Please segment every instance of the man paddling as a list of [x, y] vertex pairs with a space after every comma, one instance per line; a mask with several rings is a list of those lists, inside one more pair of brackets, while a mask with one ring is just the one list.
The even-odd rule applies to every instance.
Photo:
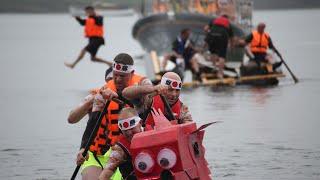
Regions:
[[[92, 118], [92, 111], [94, 103], [95, 96], [100, 92], [101, 88], [97, 88], [90, 90], [90, 94], [84, 98], [83, 102], [79, 105], [70, 111], [68, 118], [68, 123], [73, 124], [79, 122], [87, 113], [89, 117], [87, 124], [87, 125], [82, 137], [80, 148], [81, 148], [77, 156], [76, 164], [79, 165], [83, 164], [85, 161], [89, 161], [89, 155], [93, 156], [92, 155], [91, 153], [87, 154], [87, 157], [83, 158], [82, 154], [91, 134], [94, 128], [96, 122], [94, 118]], [[82, 179], [96, 179], [96, 177], [100, 174], [98, 169], [96, 173], [91, 172], [89, 171], [94, 171], [95, 167], [92, 166], [100, 166], [99, 162], [107, 162], [111, 150], [109, 150], [102, 156], [97, 156], [97, 160], [91, 158], [90, 163], [92, 167], [93, 170], [87, 170], [90, 172], [88, 172], [84, 170], [86, 165], [82, 165]], [[106, 83], [111, 80], [112, 80], [112, 69], [108, 68], [105, 73], [105, 81]], [[119, 170], [118, 169], [112, 177], [113, 180], [119, 180], [122, 178], [121, 174]], [[99, 104], [96, 103], [95, 106], [101, 106], [101, 103]], [[86, 166], [89, 168], [91, 167], [90, 166]]]
[[85, 19], [83, 19], [78, 16], [75, 17], [76, 19], [80, 24], [80, 25], [84, 26], [85, 37], [88, 38], [89, 42], [86, 47], [83, 48], [80, 52], [77, 58], [73, 63], [69, 63], [65, 62], [66, 67], [74, 68], [79, 61], [83, 58], [86, 52], [90, 53], [92, 62], [98, 62], [108, 64], [106, 65], [111, 66], [112, 64], [111, 62], [104, 60], [96, 56], [97, 53], [100, 46], [104, 45], [104, 39], [103, 34], [104, 36], [103, 17], [98, 15], [97, 15], [93, 7], [92, 6], [88, 6], [85, 8], [85, 12], [88, 17]]
[[[130, 100], [136, 102], [136, 106], [139, 111], [140, 115], [144, 121], [144, 125], [152, 127], [154, 126], [153, 120], [151, 116], [151, 108], [160, 109], [166, 115], [167, 119], [172, 120], [178, 120], [179, 123], [184, 123], [191, 122], [192, 118], [187, 106], [181, 102], [179, 97], [182, 86], [181, 77], [180, 79], [179, 75], [173, 72], [167, 72], [162, 76], [160, 84], [153, 86], [134, 86], [128, 87], [123, 90], [123, 96]], [[165, 105], [167, 100], [170, 109]], [[172, 112], [174, 117], [170, 117], [170, 111]], [[162, 94], [154, 96], [155, 93]]]
[[[271, 56], [267, 56], [267, 50], [270, 49], [274, 51], [275, 53], [279, 55], [278, 51], [273, 44], [271, 38], [269, 34], [265, 32], [265, 27], [266, 27], [265, 23], [259, 23], [256, 30], [254, 30], [246, 37], [245, 42], [247, 46], [246, 47], [246, 52], [249, 57], [251, 62], [255, 62], [259, 68], [261, 65], [261, 63], [271, 63], [272, 61]], [[273, 65], [273, 70], [280, 66], [282, 62], [278, 62]]]
[[130, 151], [130, 144], [132, 139], [135, 134], [142, 132], [141, 122], [140, 124], [141, 119], [135, 109], [130, 107], [122, 109], [119, 115], [118, 125], [122, 132], [117, 143], [112, 147], [112, 151], [110, 155], [110, 158], [101, 174], [99, 178], [101, 180], [109, 180], [112, 176], [118, 167], [119, 167], [121, 173], [124, 179], [131, 180], [137, 179], [134, 173], [134, 168], [132, 162]]
[[138, 75], [134, 73], [133, 65], [134, 63], [132, 58], [129, 54], [121, 53], [116, 56], [114, 60], [113, 69], [113, 75], [112, 80], [108, 81], [94, 96], [93, 104], [88, 103], [88, 107], [92, 107], [91, 115], [88, 121], [88, 124], [83, 137], [84, 141], [82, 144], [81, 149], [77, 156], [77, 164], [82, 164], [82, 175], [83, 179], [97, 179], [102, 170], [103, 166], [107, 161], [109, 156], [110, 150], [109, 152], [110, 147], [116, 143], [120, 134], [119, 129], [117, 125], [118, 118], [118, 114], [122, 108], [129, 105], [119, 105], [117, 102], [111, 101], [108, 107], [107, 113], [102, 120], [94, 140], [91, 144], [89, 151], [89, 157], [87, 161], [83, 161], [86, 159], [82, 155], [83, 150], [84, 146], [87, 142], [96, 122], [96, 119], [94, 119], [101, 111], [101, 106], [103, 107], [107, 99], [111, 100], [114, 97], [125, 100], [122, 96], [122, 90], [129, 86], [138, 85], [151, 84], [151, 81], [144, 77]]

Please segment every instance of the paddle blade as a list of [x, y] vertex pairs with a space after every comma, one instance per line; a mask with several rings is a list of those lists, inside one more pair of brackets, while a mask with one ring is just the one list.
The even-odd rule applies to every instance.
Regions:
[[221, 122], [222, 121], [216, 121], [214, 122], [208, 123], [201, 126], [196, 130], [191, 133], [191, 134], [196, 133], [200, 131], [213, 124]]

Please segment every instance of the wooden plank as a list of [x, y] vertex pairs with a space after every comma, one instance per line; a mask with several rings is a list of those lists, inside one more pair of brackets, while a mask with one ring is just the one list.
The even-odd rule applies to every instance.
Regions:
[[246, 76], [240, 77], [239, 82], [250, 81], [257, 80], [261, 80], [274, 78], [278, 78], [285, 77], [285, 75], [281, 73], [275, 73], [275, 74], [259, 75], [250, 76]]
[[258, 80], [262, 80], [274, 78], [280, 78], [285, 77], [285, 75], [281, 73], [276, 73], [278, 74], [259, 75], [251, 76], [244, 76], [239, 78], [229, 77], [230, 78], [216, 79], [210, 80], [204, 79], [204, 81], [202, 82], [195, 81], [189, 82], [185, 82], [183, 83], [183, 87], [202, 86], [213, 86], [226, 85], [233, 86], [237, 84], [237, 83], [246, 82]]
[[156, 51], [152, 51], [150, 52], [152, 63], [153, 61], [153, 65], [154, 71], [156, 74], [160, 72], [160, 62], [157, 55]]

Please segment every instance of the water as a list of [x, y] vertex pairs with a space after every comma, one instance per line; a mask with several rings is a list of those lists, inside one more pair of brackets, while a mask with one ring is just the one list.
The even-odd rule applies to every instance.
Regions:
[[[205, 137], [206, 155], [215, 179], [320, 179], [320, 149], [319, 132], [320, 122], [318, 117], [320, 85], [319, 63], [317, 53], [320, 49], [320, 25], [316, 23], [320, 17], [320, 10], [292, 10], [288, 11], [259, 11], [254, 14], [255, 21], [265, 21], [275, 44], [301, 82], [295, 85], [288, 74], [278, 87], [266, 88], [243, 87], [220, 88], [199, 88], [185, 90], [182, 94], [182, 99], [189, 107], [195, 120], [200, 124], [218, 120], [223, 122], [207, 128]], [[85, 120], [75, 125], [69, 125], [66, 120], [69, 110], [78, 104], [90, 88], [102, 86], [105, 68], [102, 64], [91, 63], [87, 56], [73, 71], [63, 66], [64, 61], [72, 61], [86, 42], [82, 36], [82, 29], [69, 15], [12, 15], [0, 15], [0, 63], [0, 110], [2, 117], [0, 121], [0, 179], [69, 179], [75, 166], [74, 161], [85, 125]], [[131, 38], [131, 28], [138, 16], [128, 17], [106, 18], [106, 47], [101, 48], [98, 55], [110, 60], [119, 52], [127, 52], [133, 55], [139, 55], [143, 52], [138, 43]], [[138, 72], [144, 72], [142, 61], [136, 60]]]

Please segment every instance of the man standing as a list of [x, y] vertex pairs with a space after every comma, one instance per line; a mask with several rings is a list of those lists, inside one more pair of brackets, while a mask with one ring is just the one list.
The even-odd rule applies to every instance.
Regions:
[[208, 46], [208, 48], [211, 54], [211, 59], [218, 68], [217, 78], [223, 78], [223, 70], [225, 66], [225, 62], [226, 58], [229, 41], [230, 40], [231, 47], [232, 45], [233, 32], [231, 28], [230, 21], [228, 20], [228, 16], [225, 15], [218, 17], [210, 22], [205, 28], [205, 31], [207, 31], [207, 35], [205, 40]]
[[92, 62], [99, 62], [104, 63], [110, 66], [113, 64], [110, 62], [97, 57], [96, 56], [98, 50], [101, 45], [104, 45], [104, 39], [103, 35], [104, 35], [103, 21], [103, 17], [96, 14], [95, 9], [91, 6], [89, 6], [85, 8], [85, 12], [88, 17], [86, 18], [88, 19], [82, 19], [78, 16], [75, 17], [76, 19], [84, 28], [85, 37], [87, 37], [89, 41], [88, 45], [82, 49], [77, 59], [73, 63], [69, 63], [65, 62], [66, 67], [74, 68], [77, 63], [83, 58], [86, 52], [90, 53]]

